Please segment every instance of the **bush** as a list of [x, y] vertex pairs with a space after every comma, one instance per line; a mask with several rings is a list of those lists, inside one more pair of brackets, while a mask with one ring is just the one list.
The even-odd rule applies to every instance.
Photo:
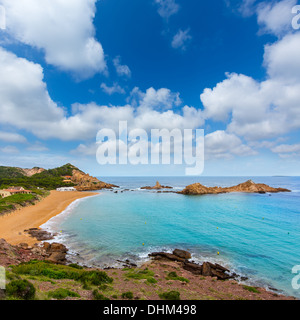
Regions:
[[122, 294], [122, 298], [133, 299], [133, 293], [129, 291], [130, 292], [126, 292]]
[[110, 300], [110, 299], [99, 293], [98, 290], [95, 289], [93, 292], [93, 296], [94, 300]]
[[250, 292], [256, 293], [260, 293], [260, 292], [257, 288], [245, 285], [242, 287], [246, 290]]
[[71, 291], [67, 289], [61, 288], [60, 288], [53, 291], [49, 291], [48, 293], [48, 297], [50, 298], [59, 299], [57, 300], [65, 299], [67, 297], [80, 297], [80, 295], [78, 293]]
[[107, 283], [112, 283], [113, 279], [108, 276], [105, 271], [92, 270], [94, 271], [86, 271], [83, 269], [78, 269], [73, 267], [61, 265], [56, 265], [49, 262], [34, 260], [26, 263], [22, 263], [17, 266], [13, 266], [13, 272], [17, 274], [29, 275], [34, 276], [43, 276], [47, 277], [51, 279], [69, 279], [82, 282], [84, 284], [99, 285]]
[[13, 296], [13, 297], [22, 299], [26, 300], [30, 300], [34, 299], [36, 290], [33, 284], [26, 280], [12, 280], [6, 287], [6, 294], [9, 296]]
[[183, 277], [179, 276], [178, 276], [176, 272], [169, 272], [168, 276], [165, 278], [168, 280], [178, 280], [184, 282], [189, 283], [189, 280]]
[[170, 291], [168, 292], [164, 292], [166, 293], [159, 294], [159, 297], [164, 300], [180, 300], [180, 293], [177, 291]]
[[143, 270], [130, 269], [130, 271], [125, 274], [126, 277], [132, 279], [140, 280], [144, 279], [148, 281], [146, 282], [153, 283], [157, 283], [157, 281], [154, 277], [153, 279], [154, 274], [155, 273], [147, 268]]

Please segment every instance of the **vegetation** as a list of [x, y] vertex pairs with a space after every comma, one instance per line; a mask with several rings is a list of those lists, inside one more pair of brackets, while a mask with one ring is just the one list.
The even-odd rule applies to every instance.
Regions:
[[244, 285], [243, 288], [248, 291], [251, 292], [256, 293], [260, 293], [260, 292], [257, 288], [250, 286]]
[[99, 294], [98, 290], [95, 289], [93, 292], [93, 296], [94, 300], [110, 300], [110, 299], [106, 297], [100, 293]]
[[34, 286], [29, 281], [25, 280], [12, 280], [6, 287], [6, 293], [9, 297], [20, 298], [18, 299], [30, 300], [34, 299], [36, 290]]
[[18, 275], [44, 276], [50, 279], [69, 279], [73, 280], [78, 281], [86, 285], [99, 285], [107, 283], [112, 283], [113, 279], [111, 278], [103, 271], [94, 270], [90, 271], [86, 271], [83, 269], [76, 269], [73, 267], [61, 265], [56, 265], [50, 262], [33, 260], [26, 263], [22, 263], [16, 266], [12, 266], [12, 271]]
[[40, 173], [35, 174], [30, 177], [25, 176], [19, 168], [7, 167], [0, 167], [0, 189], [4, 189], [13, 186], [21, 186], [27, 189], [33, 189], [38, 187], [43, 188], [47, 190], [51, 190], [55, 189], [59, 187], [69, 186], [75, 186], [71, 183], [64, 183], [63, 180], [64, 180], [63, 176], [72, 176], [73, 169], [80, 170], [71, 164], [67, 164], [58, 168], [46, 170]]
[[184, 282], [189, 283], [189, 280], [183, 277], [179, 276], [178, 276], [176, 272], [169, 272], [168, 277], [167, 275], [166, 280], [178, 280]]
[[159, 297], [164, 300], [180, 300], [180, 292], [176, 291], [171, 291], [167, 292], [159, 294]]
[[152, 276], [154, 276], [154, 272], [149, 270], [150, 269], [146, 268], [143, 270], [137, 270], [135, 269], [131, 270], [125, 274], [126, 277], [131, 279], [135, 279], [139, 280], [143, 279], [147, 280], [148, 283], [153, 283], [151, 284], [157, 283], [157, 280]]
[[17, 194], [4, 198], [0, 198], [0, 214], [2, 214], [6, 212], [7, 211], [14, 210], [16, 205], [26, 206], [26, 205], [30, 204], [34, 204], [38, 199], [38, 197], [36, 195], [32, 194]]
[[127, 299], [131, 299], [129, 300], [133, 299], [133, 293], [129, 291], [122, 294], [122, 296], [123, 300], [125, 297]]
[[81, 296], [77, 293], [64, 288], [60, 288], [53, 291], [49, 291], [48, 293], [48, 297], [51, 298], [57, 299], [59, 300], [64, 299], [68, 297], [79, 297]]

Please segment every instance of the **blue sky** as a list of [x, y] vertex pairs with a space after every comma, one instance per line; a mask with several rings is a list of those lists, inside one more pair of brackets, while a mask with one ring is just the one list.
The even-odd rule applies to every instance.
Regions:
[[0, 32], [0, 165], [14, 165], [24, 167], [40, 166], [50, 168], [70, 162], [97, 176], [124, 175], [183, 175], [185, 167], [176, 165], [134, 166], [99, 165], [96, 160], [96, 133], [103, 128], [116, 128], [119, 120], [127, 120], [130, 127], [148, 130], [156, 128], [205, 129], [205, 175], [299, 175], [300, 144], [299, 140], [300, 120], [300, 32], [292, 27], [292, 18], [297, 18], [291, 9], [298, 4], [296, 0], [269, 1], [241, 0], [214, 0], [210, 1], [182, 0], [133, 0], [129, 2], [113, 0], [85, 0], [67, 1], [39, 0], [17, 1], [0, 0], [6, 15], [6, 29]]

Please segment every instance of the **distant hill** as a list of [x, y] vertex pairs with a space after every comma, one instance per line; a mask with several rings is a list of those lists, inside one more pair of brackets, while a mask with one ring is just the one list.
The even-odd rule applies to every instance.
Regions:
[[0, 166], [0, 189], [8, 188], [10, 186], [21, 186], [27, 189], [34, 189], [38, 187], [50, 190], [56, 189], [57, 187], [73, 186], [80, 191], [96, 190], [106, 188], [111, 188], [115, 185], [108, 184], [97, 179], [85, 173], [73, 165], [69, 163], [65, 165], [57, 168], [47, 170], [37, 167], [30, 169], [24, 169], [16, 167], [10, 167]]

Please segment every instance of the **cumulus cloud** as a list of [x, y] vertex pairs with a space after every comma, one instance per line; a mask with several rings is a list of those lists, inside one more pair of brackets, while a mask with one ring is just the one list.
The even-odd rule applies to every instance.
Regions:
[[249, 140], [255, 140], [272, 138], [300, 128], [300, 55], [298, 54], [300, 49], [300, 34], [295, 33], [287, 35], [273, 44], [265, 46], [264, 64], [268, 75], [267, 79], [261, 82], [242, 74], [227, 74], [227, 79], [219, 83], [212, 89], [205, 89], [200, 98], [205, 108], [204, 114], [207, 119], [211, 118], [216, 121], [229, 121], [227, 128], [228, 131], [243, 137]]
[[121, 62], [121, 58], [122, 57], [118, 56], [113, 60], [113, 63], [115, 67], [116, 71], [119, 76], [122, 76], [131, 77], [131, 72], [130, 68], [126, 65], [122, 65]]
[[293, 19], [292, 8], [297, 4], [297, 0], [284, 0], [277, 2], [263, 2], [258, 5], [256, 10], [257, 16], [257, 21], [261, 28], [261, 32], [275, 34], [276, 36], [280, 36], [288, 32], [293, 30], [291, 25], [292, 17]]
[[190, 30], [189, 28], [183, 31], [180, 29], [174, 36], [171, 44], [173, 48], [178, 49], [186, 50], [186, 46], [188, 41], [192, 39], [192, 36], [189, 34]]
[[103, 82], [100, 86], [104, 92], [108, 94], [109, 95], [111, 95], [115, 93], [124, 94], [126, 93], [124, 89], [119, 85], [116, 83], [115, 83], [110, 87], [108, 86], [104, 83]]
[[71, 115], [66, 115], [63, 108], [58, 106], [50, 97], [45, 83], [42, 66], [38, 65], [0, 48], [0, 73], [6, 77], [0, 77], [0, 94], [1, 98], [0, 105], [0, 123], [11, 125], [19, 129], [24, 129], [43, 139], [54, 138], [66, 141], [71, 140], [83, 140], [95, 138], [97, 131], [103, 128], [109, 128], [117, 130], [119, 121], [127, 121], [130, 128], [140, 128], [148, 130], [154, 128], [165, 128], [169, 129], [178, 128], [195, 128], [204, 123], [201, 111], [187, 105], [175, 112], [173, 109], [178, 109], [181, 103], [178, 93], [174, 93], [165, 88], [159, 89], [149, 88], [145, 93], [136, 88], [134, 103], [121, 106], [101, 106], [94, 103], [86, 104], [73, 104]]
[[15, 154], [19, 153], [19, 150], [14, 146], [5, 146], [7, 147], [0, 148], [0, 151], [4, 153], [11, 154]]
[[6, 132], [0, 131], [0, 141], [2, 141], [12, 143], [26, 143], [27, 141], [27, 139], [23, 136], [17, 133]]
[[25, 1], [21, 0], [0, 0], [0, 4], [4, 6], [6, 10], [6, 21], [7, 27], [6, 31], [16, 40], [44, 51], [46, 62], [57, 67], [62, 70], [73, 72], [77, 77], [84, 78], [90, 77], [96, 73], [106, 71], [106, 65], [103, 48], [99, 42], [95, 39], [95, 29], [93, 23], [96, 10], [96, 0], [78, 0], [72, 1], [50, 0], [29, 0]]
[[167, 20], [173, 15], [177, 13], [178, 12], [180, 7], [179, 6], [176, 2], [175, 0], [155, 0], [155, 2], [158, 6], [158, 12], [161, 17]]
[[235, 155], [242, 156], [248, 156], [257, 154], [253, 149], [243, 143], [240, 138], [233, 134], [228, 133], [222, 130], [218, 130], [205, 136], [205, 155], [206, 159], [218, 159], [223, 158], [227, 159], [231, 158]]
[[271, 152], [283, 154], [284, 153], [291, 153], [300, 152], [300, 144], [289, 145], [287, 144], [281, 144], [283, 145], [279, 145], [271, 149], [273, 151]]

